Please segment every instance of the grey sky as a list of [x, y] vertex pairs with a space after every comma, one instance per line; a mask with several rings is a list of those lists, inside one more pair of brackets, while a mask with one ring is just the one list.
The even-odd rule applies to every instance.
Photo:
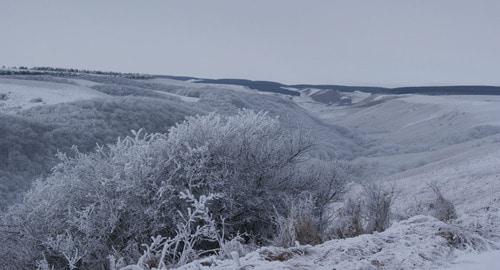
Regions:
[[230, 77], [281, 81], [287, 83], [329, 83], [367, 85], [487, 84], [500, 85], [500, 0], [400, 0], [290, 1], [264, 0], [136, 1], [100, 1], [0, 0], [0, 64], [9, 65], [75, 67], [92, 69], [196, 76], [214, 78]]

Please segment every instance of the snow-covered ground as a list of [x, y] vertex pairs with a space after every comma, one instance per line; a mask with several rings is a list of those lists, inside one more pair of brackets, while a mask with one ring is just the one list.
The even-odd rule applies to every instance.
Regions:
[[[197, 261], [179, 268], [184, 270], [191, 269], [218, 269], [222, 270], [239, 269], [269, 270], [274, 269], [340, 269], [345, 270], [374, 269], [444, 269], [450, 265], [447, 261], [455, 259], [452, 266], [463, 266], [465, 262], [474, 263], [486, 257], [491, 260], [484, 266], [491, 266], [495, 268], [482, 268], [491, 270], [498, 269], [498, 260], [496, 264], [492, 257], [499, 252], [491, 251], [485, 255], [457, 250], [450, 246], [450, 240], [440, 236], [452, 231], [456, 237], [468, 237], [475, 245], [471, 245], [466, 248], [484, 251], [489, 250], [490, 244], [480, 237], [458, 227], [452, 226], [427, 216], [416, 216], [397, 223], [387, 230], [381, 233], [368, 234], [342, 240], [332, 240], [316, 246], [300, 246], [287, 249], [272, 247], [264, 247], [248, 254], [238, 260], [219, 260], [212, 258]], [[473, 267], [457, 269], [477, 269]], [[236, 267], [239, 263], [241, 268]]]
[[481, 253], [465, 253], [452, 262], [452, 264], [446, 267], [439, 270], [495, 270], [500, 269], [500, 250], [492, 250], [494, 251], [489, 251]]
[[41, 81], [10, 79], [0, 78], [0, 113], [12, 113], [35, 106], [54, 104], [101, 97], [106, 97], [107, 95], [85, 86], [79, 85]]

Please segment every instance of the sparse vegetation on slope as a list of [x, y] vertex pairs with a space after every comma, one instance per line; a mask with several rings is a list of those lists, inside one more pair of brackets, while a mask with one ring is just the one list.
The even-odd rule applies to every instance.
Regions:
[[152, 132], [166, 132], [169, 127], [182, 120], [187, 116], [195, 113], [197, 109], [189, 108], [181, 103], [172, 100], [129, 97], [122, 97], [113, 99], [98, 99], [31, 108], [21, 112], [17, 115], [0, 115], [0, 167], [1, 191], [0, 208], [3, 208], [20, 195], [21, 191], [26, 190], [31, 183], [33, 178], [46, 175], [57, 162], [56, 155], [57, 151], [68, 152], [74, 144], [83, 152], [92, 151], [98, 144], [103, 145], [115, 141], [117, 137], [129, 134], [130, 130], [143, 128]]

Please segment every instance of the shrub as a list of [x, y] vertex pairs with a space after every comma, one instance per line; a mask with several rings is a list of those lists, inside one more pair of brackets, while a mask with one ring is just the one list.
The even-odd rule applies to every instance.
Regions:
[[457, 215], [455, 207], [453, 203], [442, 195], [441, 189], [436, 182], [429, 182], [426, 187], [427, 191], [431, 191], [434, 196], [432, 199], [432, 197], [422, 201], [418, 201], [408, 207], [404, 213], [403, 218], [406, 218], [417, 215], [429, 215], [434, 217], [444, 222], [449, 223], [453, 220], [457, 219]]
[[385, 190], [381, 187], [375, 184], [371, 184], [363, 187], [362, 192], [355, 198], [351, 197], [347, 197], [344, 201], [343, 205], [337, 209], [331, 219], [331, 223], [328, 229], [328, 238], [348, 238], [357, 236], [362, 234], [385, 231], [390, 226], [391, 208], [394, 196], [394, 192]]
[[393, 199], [394, 193], [383, 190], [380, 186], [374, 185], [370, 185], [365, 187], [364, 191], [365, 193], [365, 205], [367, 221], [367, 225], [364, 232], [371, 233], [376, 231], [381, 232], [388, 228], [390, 224], [390, 210]]
[[333, 220], [333, 223], [331, 227], [329, 236], [333, 238], [348, 238], [357, 236], [363, 234], [365, 231], [363, 225], [362, 209], [362, 205], [360, 201], [356, 201], [349, 198], [344, 202], [343, 206], [339, 209], [337, 214]]
[[288, 198], [287, 203], [289, 206], [288, 212], [286, 216], [281, 215], [277, 210], [274, 217], [274, 221], [276, 228], [276, 232], [273, 240], [273, 244], [282, 247], [290, 247], [295, 246], [298, 244], [317, 244], [321, 242], [321, 234], [319, 230], [319, 224], [317, 216], [314, 213], [314, 202], [311, 194], [306, 193], [295, 199]]
[[428, 207], [428, 211], [429, 211], [431, 215], [444, 222], [449, 222], [449, 221], [457, 218], [457, 214], [453, 203], [445, 198], [442, 194], [441, 190], [437, 184], [434, 182], [429, 184], [429, 188], [433, 191], [434, 195], [436, 196], [433, 202], [429, 203]]
[[[205, 165], [202, 179], [196, 179], [196, 192], [202, 194], [209, 190], [215, 190], [225, 198], [212, 208], [214, 215], [223, 217], [227, 221], [229, 232], [235, 234], [237, 230], [264, 236], [270, 232], [272, 225], [269, 217], [273, 214], [271, 205], [281, 205], [279, 194], [292, 194], [297, 192], [301, 186], [300, 180], [291, 177], [298, 163], [302, 161], [303, 155], [310, 147], [310, 143], [302, 133], [294, 134], [281, 127], [277, 118], [273, 118], [264, 113], [254, 113], [245, 109], [236, 115], [231, 117], [225, 117], [215, 114], [210, 114], [204, 117], [190, 118], [184, 123], [171, 129], [169, 135], [169, 150], [171, 155], [178, 156], [185, 152], [188, 148], [199, 147], [206, 147], [209, 154]], [[176, 181], [187, 182], [180, 177]]]
[[[261, 112], [257, 113], [244, 110], [233, 116], [222, 116], [215, 114], [193, 117], [171, 128], [167, 134], [146, 134], [139, 131], [108, 146], [99, 146], [93, 153], [83, 154], [75, 148], [72, 155], [59, 154], [60, 162], [46, 180], [38, 182], [26, 195], [23, 202], [10, 208], [2, 221], [12, 228], [13, 234], [9, 235], [0, 250], [0, 256], [7, 265], [14, 265], [19, 268], [34, 268], [42, 259], [59, 270], [68, 266], [83, 269], [95, 269], [107, 264], [106, 256], [110, 254], [122, 259], [124, 264], [131, 264], [141, 257], [140, 244], [149, 242], [149, 236], [162, 235], [163, 239], [175, 239], [179, 233], [178, 225], [182, 223], [190, 204], [183, 199], [181, 193], [188, 189], [193, 198], [201, 198], [210, 194], [218, 194], [207, 206], [219, 229], [224, 219], [228, 235], [235, 235], [239, 232], [245, 232], [262, 237], [272, 235], [271, 205], [281, 206], [281, 194], [293, 195], [305, 185], [300, 178], [291, 177], [310, 145], [302, 134], [294, 134], [282, 128], [278, 120]], [[191, 250], [207, 250], [217, 247], [217, 243], [194, 241]], [[185, 259], [174, 259], [184, 263], [194, 256], [186, 254]], [[193, 225], [204, 226], [197, 221]], [[187, 239], [179, 241], [185, 244]]]
[[488, 250], [493, 246], [491, 242], [477, 234], [477, 232], [472, 232], [460, 227], [447, 224], [447, 226], [440, 227], [438, 233], [436, 234], [442, 237], [447, 241], [448, 245], [453, 248], [461, 250], [465, 250], [469, 249], [479, 251], [484, 251]]

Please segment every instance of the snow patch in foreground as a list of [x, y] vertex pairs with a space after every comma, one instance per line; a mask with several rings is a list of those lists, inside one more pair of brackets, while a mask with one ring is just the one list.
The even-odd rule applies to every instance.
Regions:
[[479, 270], [496, 270], [500, 269], [500, 250], [495, 250], [477, 254], [475, 253], [467, 253], [460, 256], [456, 259], [450, 267], [446, 268], [442, 268], [441, 270], [472, 270], [470, 269]]
[[[242, 269], [268, 270], [273, 269], [340, 269], [344, 270], [375, 269], [435, 269], [441, 267], [445, 267], [448, 261], [455, 258], [459, 249], [481, 251], [487, 250], [493, 246], [486, 240], [474, 233], [458, 227], [444, 223], [434, 218], [427, 216], [416, 216], [409, 219], [395, 224], [383, 233], [368, 234], [348, 239], [332, 240], [316, 246], [301, 246], [289, 249], [274, 247], [264, 247], [248, 254], [239, 260]], [[193, 269], [238, 269], [234, 260], [217, 260], [213, 257], [193, 262], [179, 268], [184, 270]]]

